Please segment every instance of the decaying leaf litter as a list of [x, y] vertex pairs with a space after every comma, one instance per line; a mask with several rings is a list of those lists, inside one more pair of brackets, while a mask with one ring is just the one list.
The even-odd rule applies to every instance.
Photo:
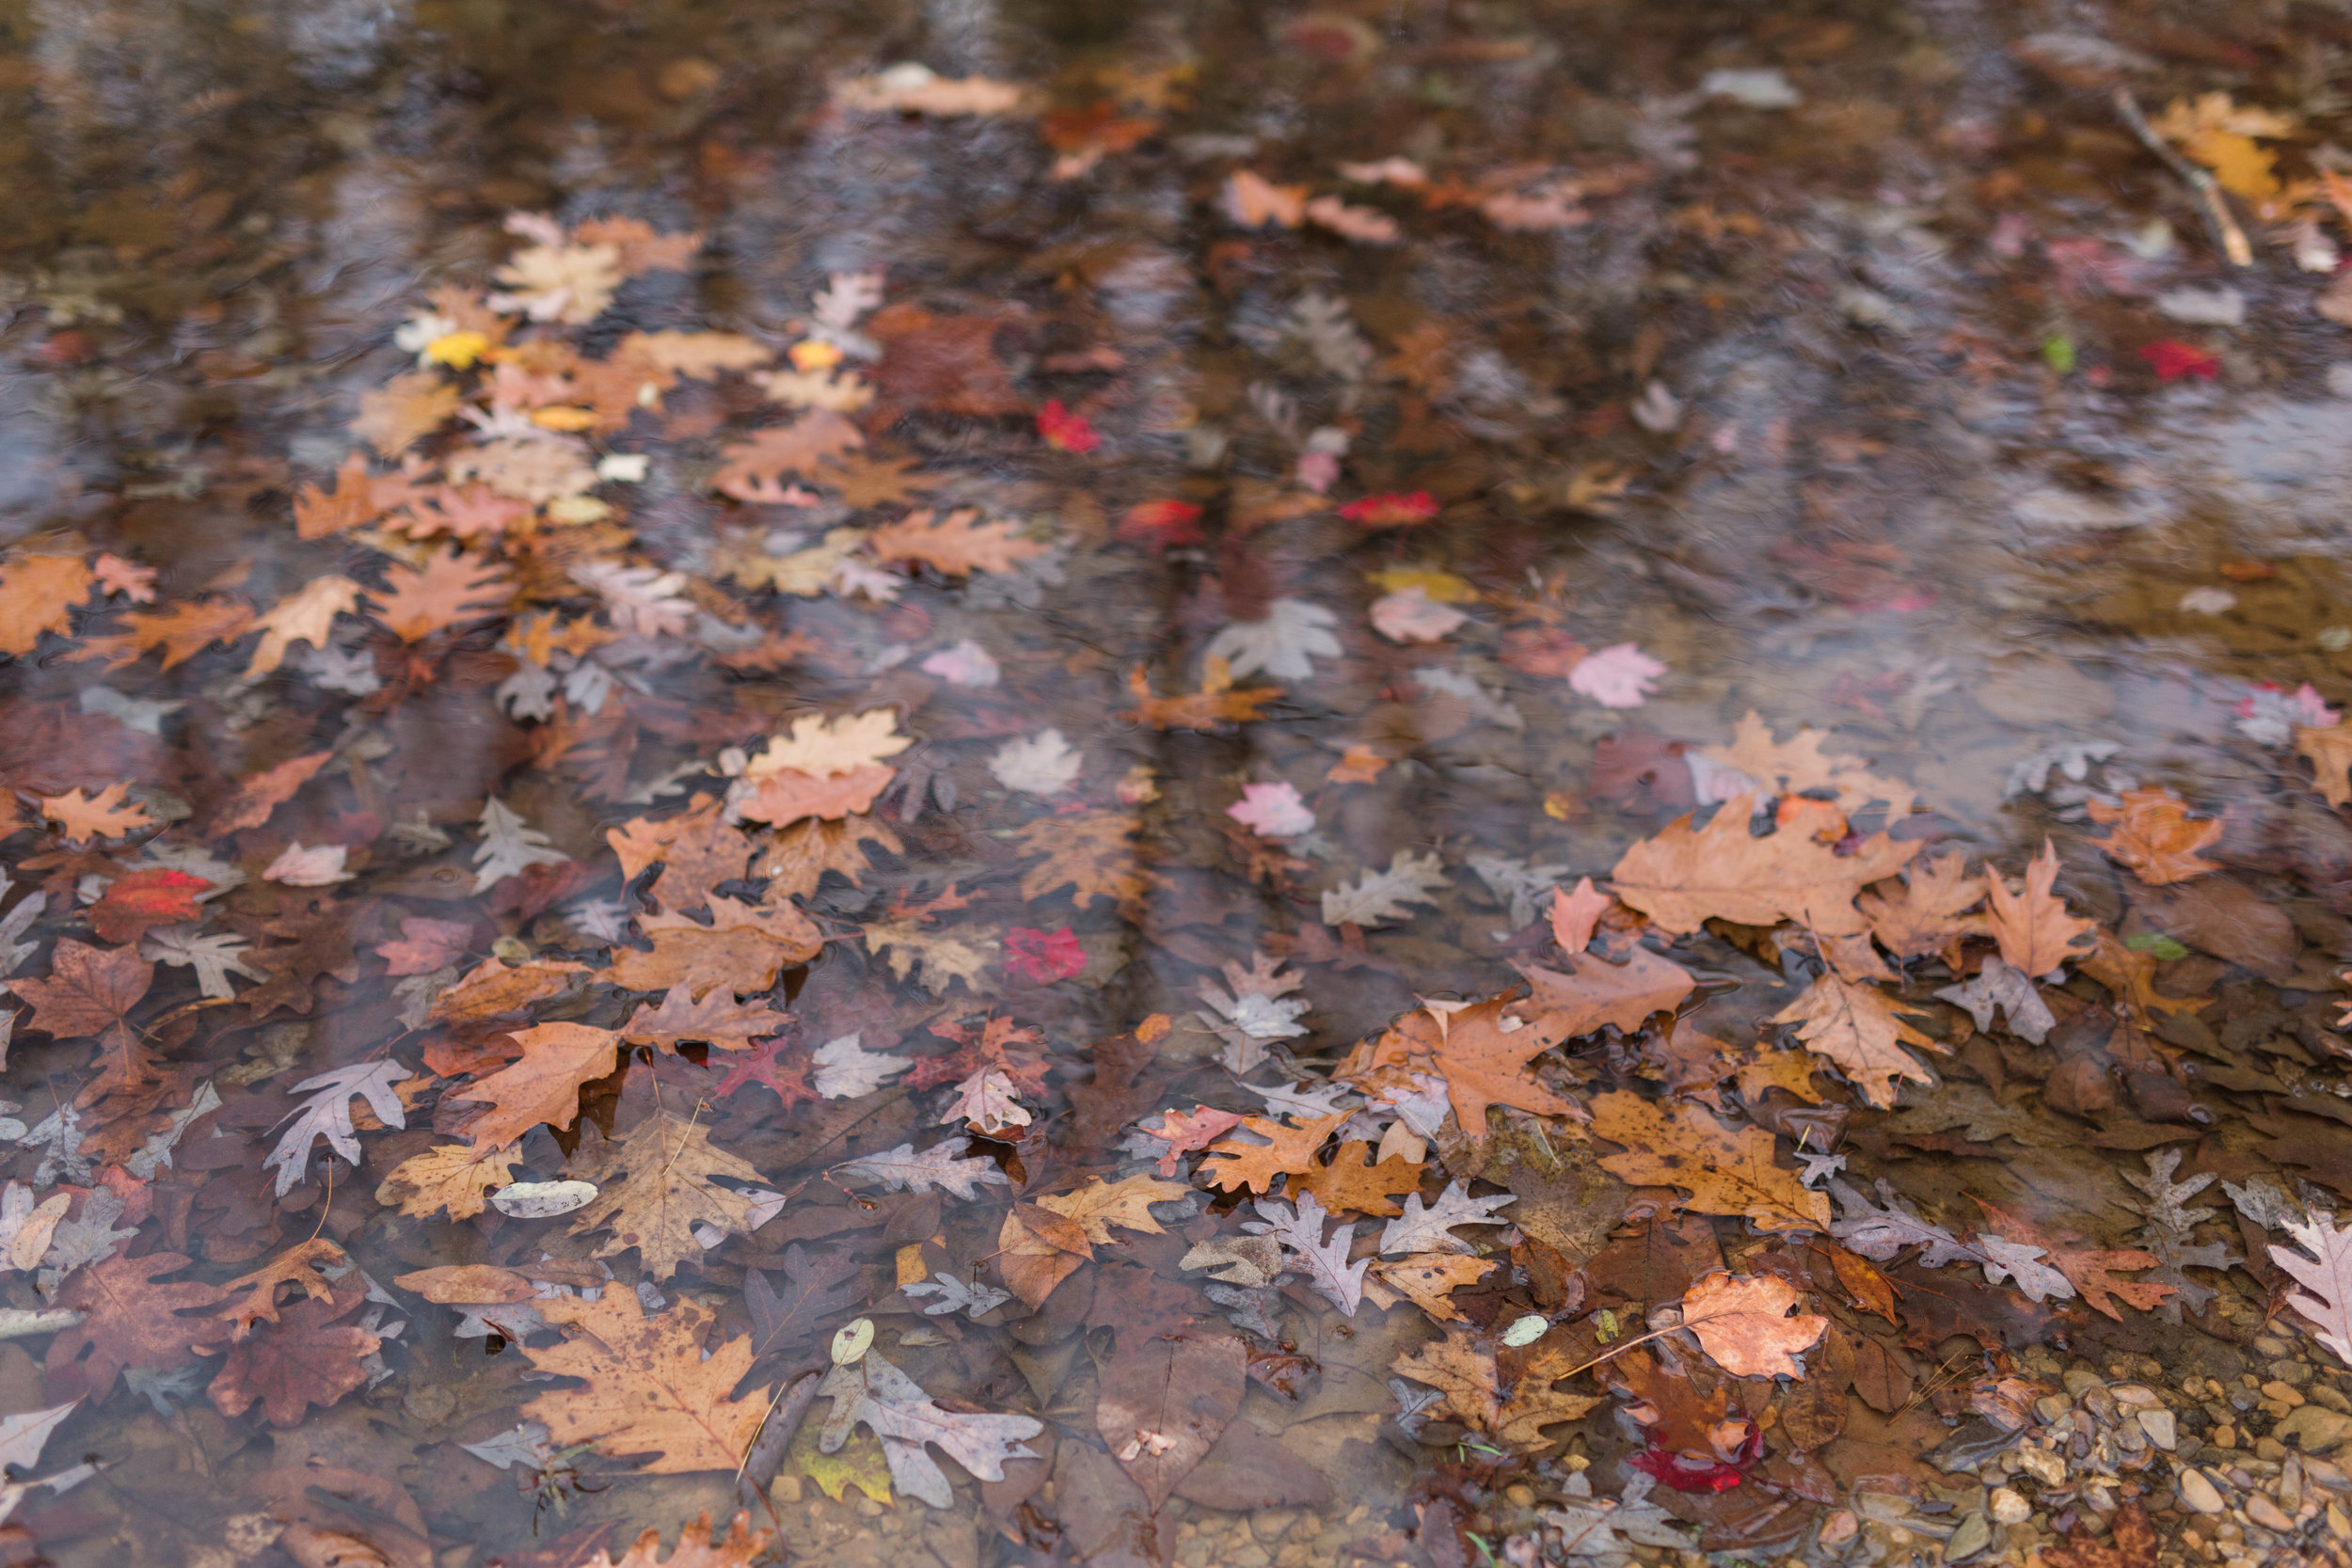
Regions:
[[[120, 145], [129, 12], [66, 21], [1, 81], [51, 133], [27, 157], [7, 343], [30, 434], [0, 575], [8, 1079], [0, 1528], [13, 1560], [240, 1563], [1334, 1562], [2340, 1562], [2352, 1533], [2346, 1004], [2352, 667], [2333, 565], [2348, 57], [2331, 15], [1742, 17], [1584, 8], [1365, 16], [1167, 17], [1079, 37], [973, 20], [888, 40], [825, 20], [714, 48], [706, 15], [499, 33], [155, 42], [142, 103], [184, 90], [152, 171], [81, 174], [58, 149]], [[371, 136], [460, 71], [506, 108], [490, 175], [432, 172], [460, 117]], [[185, 123], [334, 97], [333, 135], [229, 166]], [[417, 236], [349, 227], [397, 187]]]

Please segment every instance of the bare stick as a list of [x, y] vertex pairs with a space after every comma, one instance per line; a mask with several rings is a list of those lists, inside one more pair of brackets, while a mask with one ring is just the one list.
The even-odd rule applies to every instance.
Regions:
[[2223, 192], [2210, 172], [2185, 160], [2155, 132], [2129, 90], [2118, 86], [2111, 96], [2117, 111], [2137, 138], [2197, 194], [2215, 245], [2233, 266], [2251, 266], [2253, 259], [2249, 241], [2229, 210]]
[[739, 1469], [737, 1483], [739, 1506], [746, 1509], [760, 1507], [776, 1518], [767, 1492], [816, 1395], [821, 1373], [812, 1370], [791, 1384], [772, 1406]]

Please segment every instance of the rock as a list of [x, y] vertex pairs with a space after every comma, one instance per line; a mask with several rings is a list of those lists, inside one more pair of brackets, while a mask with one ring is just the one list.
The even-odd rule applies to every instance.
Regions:
[[2062, 1375], [2062, 1382], [2068, 1395], [2077, 1399], [2090, 1388], [2105, 1386], [2103, 1380], [2095, 1370], [2087, 1367], [2077, 1367], [2067, 1370]]
[[1836, 1546], [1854, 1538], [1859, 1529], [1860, 1520], [1852, 1511], [1841, 1509], [1832, 1513], [1823, 1521], [1820, 1528], [1818, 1541], [1822, 1546]]
[[2121, 1384], [2113, 1386], [2108, 1390], [2119, 1405], [2138, 1408], [2161, 1407], [2161, 1397], [2153, 1390], [2140, 1384]]
[[2329, 1452], [2352, 1436], [2352, 1418], [2315, 1403], [2306, 1403], [2293, 1411], [2274, 1427], [2272, 1435], [2282, 1442], [2294, 1439], [2307, 1453]]
[[1994, 1488], [1990, 1496], [1990, 1510], [1992, 1518], [1997, 1523], [2010, 1525], [2024, 1523], [2031, 1514], [2030, 1505], [2019, 1493], [2008, 1487]]
[[2065, 1395], [2053, 1394], [2041, 1397], [2035, 1402], [2034, 1409], [2037, 1417], [2043, 1425], [2054, 1424], [2072, 1410], [2072, 1401]]
[[2294, 1530], [2295, 1523], [2265, 1493], [2254, 1492], [2249, 1497], [2246, 1506], [2247, 1516], [2254, 1523], [2265, 1529], [2284, 1533]]
[[2291, 1354], [2291, 1347], [2282, 1341], [2267, 1335], [2256, 1337], [2252, 1342], [2253, 1349], [2264, 1356], [2282, 1357]]
[[2265, 1435], [2255, 1440], [2254, 1452], [2257, 1458], [2275, 1464], [2283, 1463], [2290, 1451], [2275, 1437]]
[[2217, 1514], [2225, 1511], [2227, 1505], [2220, 1492], [2202, 1471], [2191, 1467], [2181, 1470], [2177, 1484], [2182, 1503], [2200, 1513]]
[[2137, 1412], [2137, 1419], [2141, 1431], [2154, 1447], [2169, 1451], [2175, 1448], [2178, 1437], [2176, 1418], [2171, 1411], [2160, 1408], [2143, 1408]]
[[1945, 1557], [1946, 1561], [1956, 1561], [1971, 1557], [1990, 1544], [1993, 1528], [1983, 1513], [1972, 1511], [1962, 1521], [1946, 1543]]
[[1260, 1510], [1251, 1516], [1250, 1527], [1259, 1541], [1270, 1543], [1279, 1542], [1297, 1516], [1295, 1511], [1284, 1509]]
[[2045, 1487], [2058, 1487], [2065, 1482], [2066, 1467], [2062, 1458], [2049, 1450], [2031, 1445], [2020, 1446], [2012, 1457], [2013, 1463]]
[[2281, 1380], [2275, 1379], [2262, 1385], [2260, 1391], [2265, 1397], [2283, 1403], [2291, 1407], [2299, 1406], [2306, 1402], [2305, 1396], [2294, 1386]]

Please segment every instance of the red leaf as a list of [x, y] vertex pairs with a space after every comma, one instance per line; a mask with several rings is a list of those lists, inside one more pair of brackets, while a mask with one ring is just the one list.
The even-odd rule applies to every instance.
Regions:
[[1387, 493], [1364, 497], [1339, 509], [1341, 517], [1368, 528], [1406, 527], [1427, 521], [1438, 515], [1438, 505], [1428, 491], [1417, 491], [1407, 494]]
[[214, 885], [207, 879], [177, 869], [152, 868], [132, 873], [115, 880], [87, 914], [93, 930], [105, 941], [118, 943], [133, 943], [151, 927], [196, 919], [199, 912], [196, 896]]
[[1069, 410], [1058, 398], [1047, 402], [1037, 417], [1037, 431], [1046, 444], [1057, 450], [1078, 453], [1091, 452], [1100, 446], [1100, 436], [1088, 420]]
[[1049, 984], [1076, 975], [1085, 969], [1089, 957], [1070, 928], [1065, 927], [1049, 933], [1036, 928], [1012, 927], [1007, 931], [1005, 967], [1011, 975], [1039, 984]]
[[1175, 499], [1143, 502], [1132, 507], [1121, 518], [1115, 534], [1121, 541], [1163, 549], [1203, 543], [1206, 536], [1197, 524], [1204, 510], [1199, 505]]
[[2219, 360], [2213, 355], [2178, 340], [2166, 339], [2148, 344], [2140, 350], [2140, 356], [2151, 365], [2160, 381], [2168, 383], [2187, 377], [2213, 380], [2218, 375]]
[[402, 939], [376, 945], [373, 950], [389, 962], [389, 975], [397, 976], [429, 974], [455, 961], [467, 952], [475, 927], [469, 922], [448, 921], [425, 917], [405, 917], [401, 922]]

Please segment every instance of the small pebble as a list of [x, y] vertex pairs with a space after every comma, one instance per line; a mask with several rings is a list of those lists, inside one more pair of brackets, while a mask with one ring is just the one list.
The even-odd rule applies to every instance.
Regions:
[[1947, 1560], [1955, 1561], [1973, 1556], [1990, 1544], [1992, 1531], [1991, 1525], [1983, 1513], [1972, 1511], [1962, 1521], [1946, 1543], [1945, 1557]]
[[2023, 1523], [2031, 1515], [2030, 1506], [2022, 1495], [2008, 1487], [1997, 1487], [1993, 1490], [1989, 1498], [1991, 1517], [1997, 1523], [2008, 1525]]
[[2293, 1407], [2305, 1403], [2305, 1396], [2292, 1385], [2282, 1380], [2274, 1379], [2262, 1385], [2260, 1391], [2267, 1398]]
[[2178, 1479], [2178, 1486], [2182, 1501], [2193, 1511], [2202, 1513], [2213, 1514], [2222, 1513], [2226, 1506], [2223, 1497], [2212, 1481], [2201, 1470], [2191, 1467], [2183, 1470]]
[[2257, 1491], [2249, 1498], [2246, 1506], [2246, 1513], [2250, 1520], [2264, 1528], [2284, 1533], [2294, 1528], [2294, 1521], [2265, 1494]]
[[1852, 1511], [1840, 1509], [1829, 1514], [1820, 1525], [1818, 1538], [1820, 1544], [1827, 1546], [1836, 1546], [1854, 1538], [1859, 1529], [1859, 1519]]
[[2266, 1335], [2256, 1337], [2252, 1342], [2253, 1349], [2260, 1354], [2268, 1356], [2284, 1356], [2291, 1354], [2291, 1346], [2277, 1338]]
[[2140, 1429], [2154, 1447], [2169, 1451], [2174, 1449], [2178, 1437], [2176, 1418], [2171, 1411], [2159, 1408], [2141, 1408], [2136, 1418]]

